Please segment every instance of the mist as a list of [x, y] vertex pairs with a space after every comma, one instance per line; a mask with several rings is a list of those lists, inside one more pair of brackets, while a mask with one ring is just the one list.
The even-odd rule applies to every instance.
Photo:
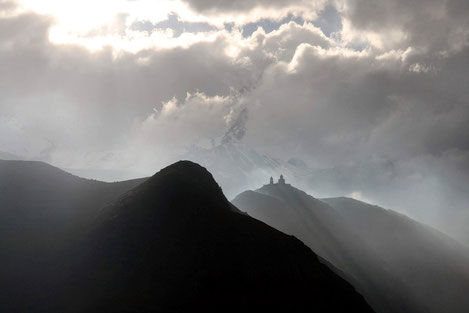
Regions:
[[[25, 159], [44, 161], [86, 177], [112, 181], [148, 176], [174, 161], [183, 158], [205, 161], [193, 151], [210, 151], [226, 142], [223, 138], [242, 114], [244, 124], [235, 141], [281, 166], [275, 169], [241, 167], [244, 171], [238, 179], [228, 179], [233, 170], [223, 167], [241, 168], [237, 162], [217, 163], [206, 162], [230, 197], [264, 183], [270, 175], [284, 173], [291, 182], [317, 197], [350, 196], [396, 210], [431, 225], [468, 245], [469, 163], [469, 95], [467, 91], [469, 63], [468, 4], [462, 0], [409, 3], [405, 1], [378, 1], [371, 5], [365, 1], [267, 2], [249, 2], [177, 1], [178, 8], [168, 6], [168, 12], [152, 17], [138, 10], [139, 0], [130, 5], [113, 8], [100, 25], [67, 23], [67, 15], [51, 6], [37, 7], [26, 1], [3, 1], [0, 7], [0, 151]], [[285, 164], [292, 158], [302, 160], [307, 170]], [[80, 10], [100, 12], [87, 3]], [[245, 26], [256, 31], [245, 32]]]
[[0, 0], [0, 278], [0, 311], [76, 312], [134, 311], [149, 312], [231, 312], [340, 311], [390, 313], [469, 313], [469, 57], [469, 2], [465, 0], [320, 0], [312, 1], [114, 0], [110, 1]]

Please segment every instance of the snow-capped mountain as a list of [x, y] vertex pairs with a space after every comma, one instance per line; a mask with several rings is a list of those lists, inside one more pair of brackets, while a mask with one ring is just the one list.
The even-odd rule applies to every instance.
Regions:
[[193, 146], [183, 155], [179, 158], [191, 160], [200, 164], [207, 168], [214, 176], [224, 189], [224, 192], [230, 197], [234, 196], [247, 188], [254, 188], [260, 184], [268, 183], [270, 176], [277, 177], [283, 174], [286, 178], [300, 177], [307, 167], [303, 161], [298, 159], [293, 159], [286, 161], [271, 157], [258, 151], [242, 141], [246, 131], [247, 112], [245, 108], [238, 115], [224, 135], [219, 140], [219, 144], [215, 145], [210, 148], [205, 148], [197, 146]]
[[213, 173], [217, 181], [219, 181], [225, 192], [230, 196], [234, 195], [249, 186], [255, 186], [267, 182], [270, 176], [277, 176], [281, 173], [289, 172], [288, 163], [270, 157], [260, 153], [242, 142], [230, 141], [232, 142], [225, 142], [211, 148], [192, 147], [182, 158], [188, 159], [198, 163], [204, 166]]

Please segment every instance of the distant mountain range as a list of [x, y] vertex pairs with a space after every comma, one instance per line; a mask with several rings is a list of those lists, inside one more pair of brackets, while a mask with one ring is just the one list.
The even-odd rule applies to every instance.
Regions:
[[231, 140], [209, 148], [205, 148], [194, 146], [190, 148], [188, 152], [182, 155], [181, 158], [191, 160], [200, 164], [208, 168], [223, 187], [225, 192], [228, 196], [233, 197], [247, 188], [254, 188], [267, 180], [271, 176], [279, 176], [281, 173], [295, 180], [302, 180], [306, 178], [311, 171], [302, 160], [293, 158], [288, 161], [273, 158], [259, 152], [248, 145], [239, 141]]
[[242, 213], [227, 200], [216, 182], [207, 170], [191, 162], [179, 162], [162, 170], [151, 178], [110, 184], [82, 179], [40, 162], [0, 161], [0, 302], [0, 311], [7, 312], [278, 312], [372, 312], [372, 310], [350, 284], [338, 276], [336, 268], [322, 264], [313, 252], [298, 240], [282, 233]]
[[2, 151], [0, 151], [0, 160], [21, 160], [24, 159], [14, 154]]
[[345, 277], [358, 288], [377, 312], [462, 312], [469, 312], [469, 300], [466, 296], [469, 292], [469, 254], [468, 249], [440, 232], [398, 213], [349, 198], [339, 198], [317, 199], [290, 185], [281, 183], [265, 185], [254, 191], [243, 192], [232, 201], [236, 206], [250, 215], [284, 232], [295, 236], [336, 267], [343, 271]]
[[333, 193], [348, 194], [371, 185], [381, 188], [383, 184], [379, 177], [386, 177], [392, 169], [392, 163], [382, 160], [378, 160], [368, 163], [339, 166], [331, 168], [321, 169], [310, 167], [303, 160], [293, 157], [287, 160], [280, 159], [261, 153], [244, 142], [230, 138], [230, 141], [224, 137], [221, 143], [208, 148], [193, 146], [184, 154], [180, 158], [194, 161], [208, 168], [223, 187], [228, 196], [233, 197], [247, 189], [254, 189], [265, 182], [271, 176], [277, 177], [282, 174], [289, 178], [296, 185], [305, 190], [313, 190], [324, 195]]
[[[179, 162], [161, 171], [151, 178], [112, 183], [83, 179], [41, 162], [27, 161], [0, 161], [0, 287], [8, 292], [0, 294], [0, 311], [56, 312], [115, 311], [125, 307], [130, 312], [155, 312], [157, 307], [164, 311], [187, 311], [186, 306], [236, 312], [249, 309], [277, 311], [292, 311], [288, 303], [294, 302], [298, 312], [312, 309], [306, 300], [314, 299], [315, 309], [344, 311], [339, 305], [351, 305], [347, 312], [369, 310], [351, 286], [342, 281], [339, 276], [351, 283], [366, 299], [377, 313], [400, 312], [467, 312], [469, 307], [469, 254], [466, 248], [440, 232], [398, 213], [349, 198], [317, 199], [288, 184], [268, 184], [259, 189], [242, 193], [229, 203], [212, 177], [205, 169], [191, 162]], [[217, 149], [222, 157], [224, 153], [251, 156], [237, 160], [248, 170], [262, 164], [275, 170], [289, 165], [266, 158], [235, 143], [228, 143]], [[301, 240], [316, 253], [332, 272], [299, 242], [251, 219], [243, 212]], [[231, 295], [236, 295], [238, 306], [225, 307], [232, 299]], [[345, 298], [343, 303], [331, 305], [338, 295]], [[300, 160], [288, 162], [294, 167], [304, 167]], [[282, 301], [267, 301], [275, 292]], [[219, 301], [208, 300], [207, 296], [214, 294]], [[327, 286], [323, 291], [318, 285]]]
[[[93, 167], [87, 168], [68, 168], [64, 167], [60, 168], [68, 173], [76, 175], [80, 177], [85, 178], [102, 181], [103, 182], [117, 182], [126, 180], [130, 180], [138, 178], [145, 177], [146, 175], [130, 170], [114, 169], [106, 169]], [[16, 155], [11, 153], [0, 151], [0, 160], [33, 161], [38, 161], [40, 162], [45, 161], [41, 158], [29, 158], [22, 156]]]
[[429, 168], [415, 167], [407, 162], [376, 157], [358, 162], [353, 162], [328, 168], [314, 168], [299, 158], [293, 157], [287, 160], [278, 159], [261, 152], [240, 140], [230, 132], [229, 138], [209, 148], [193, 147], [179, 158], [195, 161], [206, 167], [214, 176], [223, 188], [226, 195], [231, 199], [245, 190], [254, 190], [267, 181], [272, 176], [277, 177], [282, 174], [299, 188], [307, 192], [324, 197], [350, 196], [357, 199], [381, 204], [392, 208], [400, 212], [405, 212], [418, 220], [431, 225], [443, 231], [469, 247], [469, 232], [465, 226], [469, 221], [469, 215], [466, 209], [465, 193], [466, 187], [459, 185], [451, 185], [445, 181], [448, 177], [443, 176], [437, 179]]

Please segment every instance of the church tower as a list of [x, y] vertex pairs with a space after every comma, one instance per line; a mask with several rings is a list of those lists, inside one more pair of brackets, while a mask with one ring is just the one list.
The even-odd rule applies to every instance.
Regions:
[[274, 184], [273, 177], [270, 177], [270, 185], [273, 185]]
[[285, 180], [283, 176], [284, 175], [280, 175], [280, 177], [278, 181], [278, 184], [280, 184], [284, 185], [285, 184]]

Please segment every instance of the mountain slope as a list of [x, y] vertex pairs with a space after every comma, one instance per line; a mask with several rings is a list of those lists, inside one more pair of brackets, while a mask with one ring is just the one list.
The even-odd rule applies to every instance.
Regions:
[[402, 279], [413, 293], [413, 297], [419, 302], [428, 304], [427, 311], [432, 312], [467, 312], [469, 308], [469, 300], [467, 296], [469, 292], [469, 254], [467, 248], [447, 236], [432, 228], [411, 219], [404, 215], [356, 200], [345, 197], [320, 199], [333, 207], [339, 214], [345, 218], [367, 244], [372, 247], [374, 251], [388, 261], [392, 271]]
[[237, 196], [232, 202], [238, 207], [252, 216], [286, 233], [297, 237], [322, 257], [344, 272], [344, 277], [355, 285], [373, 307], [380, 312], [424, 312], [423, 308], [409, 303], [406, 288], [398, 288], [394, 286], [402, 286], [398, 279], [389, 271], [386, 262], [375, 255], [373, 250], [366, 246], [358, 235], [338, 213], [328, 205], [295, 188], [288, 184], [268, 184], [255, 191], [247, 191]]
[[274, 227], [298, 237], [321, 256], [343, 271], [346, 278], [358, 288], [377, 312], [467, 312], [469, 308], [469, 301], [464, 295], [469, 292], [469, 258], [466, 248], [435, 230], [400, 214], [348, 198], [335, 198], [318, 200], [287, 184], [271, 184], [254, 191], [247, 191], [236, 197], [232, 202], [242, 210]]
[[12, 228], [35, 231], [49, 231], [56, 232], [60, 229], [65, 231], [69, 231], [88, 221], [94, 217], [98, 208], [113, 200], [126, 191], [140, 184], [144, 180], [135, 180], [116, 183], [106, 183], [77, 177], [45, 163], [32, 161], [10, 161], [0, 160], [0, 201], [1, 205], [0, 216], [0, 231]]
[[[30, 276], [14, 282], [16, 288], [6, 285], [7, 292], [0, 298], [1, 311], [54, 312], [241, 312], [249, 311], [292, 312], [372, 312], [365, 301], [352, 287], [319, 261], [314, 253], [299, 241], [243, 214], [229, 203], [212, 177], [204, 168], [190, 162], [179, 162], [164, 169], [101, 210], [92, 223], [87, 223], [79, 241], [73, 242], [42, 268], [43, 274], [39, 277]], [[34, 284], [36, 293], [25, 297], [11, 292]], [[35, 259], [21, 266], [35, 266]]]
[[12, 208], [19, 207], [38, 210], [38, 205], [42, 210], [51, 207], [58, 207], [72, 209], [81, 205], [86, 206], [94, 202], [98, 203], [102, 203], [113, 199], [113, 197], [136, 186], [141, 183], [144, 179], [139, 179], [115, 183], [106, 183], [94, 180], [85, 179], [75, 176], [46, 163], [34, 161], [26, 161], [0, 160], [0, 193], [3, 205]]
[[[90, 264], [85, 272], [90, 273], [78, 289], [88, 291], [79, 302], [87, 312], [96, 308], [159, 312], [188, 311], [237, 312], [250, 310], [285, 311], [332, 311], [369, 310], [359, 295], [355, 293], [352, 287], [339, 278], [317, 260], [316, 256], [300, 242], [238, 212], [231, 206], [210, 174], [203, 168], [190, 162], [178, 162], [160, 172], [131, 192], [117, 203], [105, 209], [85, 242], [94, 243], [85, 264]], [[122, 272], [122, 263], [126, 271], [133, 272], [131, 277], [120, 277], [116, 274]], [[335, 297], [341, 297], [342, 301], [336, 304]]]
[[[11, 301], [26, 301], [34, 296], [43, 288], [32, 282], [46, 280], [49, 274], [47, 270], [53, 260], [76, 239], [83, 230], [96, 216], [99, 208], [116, 199], [124, 192], [138, 185], [142, 181], [138, 180], [110, 184], [79, 178], [45, 163], [32, 161], [10, 161], [0, 160], [0, 283], [4, 288], [8, 287], [9, 292], [0, 292], [0, 311], [14, 311], [1, 308]], [[31, 282], [25, 285], [24, 280]]]

